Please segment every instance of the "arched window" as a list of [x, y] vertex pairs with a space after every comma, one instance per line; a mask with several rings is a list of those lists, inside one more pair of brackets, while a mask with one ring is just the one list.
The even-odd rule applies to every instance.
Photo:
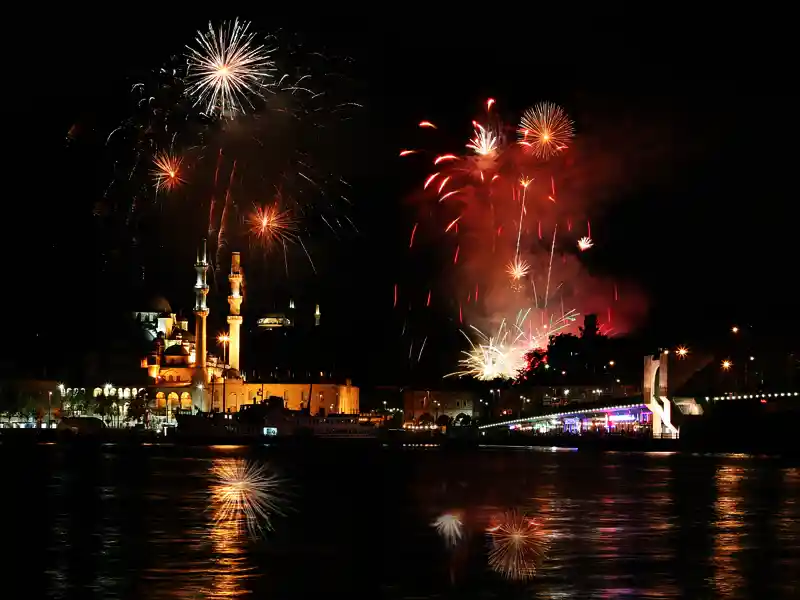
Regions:
[[170, 392], [167, 398], [167, 404], [169, 410], [173, 410], [179, 407], [179, 395], [175, 392]]
[[159, 408], [166, 408], [166, 398], [164, 392], [158, 392], [156, 395], [156, 407]]
[[102, 395], [102, 388], [96, 387], [98, 388], [94, 388], [93, 393], [93, 397], [97, 397], [101, 395]]
[[192, 409], [192, 400], [189, 392], [183, 392], [180, 397], [180, 409]]

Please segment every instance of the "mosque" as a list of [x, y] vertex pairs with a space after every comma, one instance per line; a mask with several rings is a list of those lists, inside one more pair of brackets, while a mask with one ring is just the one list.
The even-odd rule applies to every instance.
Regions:
[[[153, 345], [150, 354], [142, 359], [141, 367], [147, 371], [150, 383], [147, 389], [156, 415], [162, 415], [169, 420], [177, 410], [189, 412], [236, 412], [244, 405], [261, 402], [271, 397], [283, 398], [285, 408], [292, 410], [307, 410], [313, 415], [337, 413], [354, 414], [359, 413], [359, 390], [348, 379], [344, 385], [329, 383], [275, 383], [248, 382], [240, 370], [241, 335], [243, 319], [241, 308], [244, 300], [242, 267], [240, 253], [232, 252], [230, 273], [228, 277], [230, 285], [228, 324], [228, 331], [223, 337], [225, 353], [222, 358], [208, 352], [207, 319], [209, 314], [207, 274], [209, 265], [204, 241], [194, 266], [196, 272], [194, 317], [194, 332], [190, 331], [188, 321], [174, 314], [166, 301], [151, 307], [150, 311], [136, 313], [136, 318], [153, 331]], [[321, 315], [317, 305], [314, 324], [319, 325]]]

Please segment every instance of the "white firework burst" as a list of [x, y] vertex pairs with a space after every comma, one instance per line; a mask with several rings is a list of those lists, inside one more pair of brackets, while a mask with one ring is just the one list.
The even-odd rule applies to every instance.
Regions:
[[211, 487], [211, 500], [216, 522], [234, 523], [237, 527], [244, 521], [250, 534], [254, 536], [266, 530], [273, 530], [272, 517], [284, 515], [283, 508], [286, 498], [283, 493], [284, 481], [276, 475], [269, 473], [265, 466], [240, 459], [221, 459], [212, 466], [212, 473], [217, 479]]
[[262, 97], [266, 87], [272, 83], [276, 69], [272, 56], [272, 50], [256, 42], [256, 34], [249, 31], [250, 23], [236, 21], [224, 22], [215, 30], [210, 22], [207, 32], [198, 31], [196, 38], [197, 47], [188, 46], [187, 95], [193, 99], [194, 105], [204, 105], [204, 112], [229, 117], [244, 111], [244, 104], [252, 106], [251, 97]]
[[458, 514], [447, 513], [438, 517], [431, 525], [442, 538], [447, 546], [454, 547], [460, 542], [463, 536], [463, 522]]

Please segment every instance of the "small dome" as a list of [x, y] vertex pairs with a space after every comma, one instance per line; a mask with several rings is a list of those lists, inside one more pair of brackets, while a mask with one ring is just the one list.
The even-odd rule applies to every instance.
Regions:
[[170, 314], [172, 311], [171, 306], [167, 300], [162, 296], [155, 296], [150, 299], [147, 307], [149, 312], [156, 312], [164, 314]]
[[173, 327], [173, 328], [169, 336], [169, 340], [182, 340], [190, 342], [194, 342], [194, 334], [188, 331], [181, 329], [178, 327]]
[[237, 369], [233, 368], [226, 368], [222, 370], [222, 376], [228, 379], [241, 379], [241, 374]]
[[188, 357], [190, 352], [180, 344], [176, 344], [171, 346], [164, 351], [164, 356], [184, 356]]

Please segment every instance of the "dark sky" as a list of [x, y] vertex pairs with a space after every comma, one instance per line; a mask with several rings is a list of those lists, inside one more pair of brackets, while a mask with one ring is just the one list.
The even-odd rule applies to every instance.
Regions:
[[[354, 339], [387, 347], [395, 343], [399, 318], [391, 309], [394, 282], [415, 280], [404, 254], [413, 216], [405, 200], [420, 178], [397, 160], [397, 151], [418, 134], [413, 125], [424, 117], [440, 124], [458, 148], [467, 124], [487, 97], [494, 97], [512, 115], [539, 100], [552, 100], [565, 107], [576, 123], [577, 136], [590, 140], [592, 151], [582, 174], [602, 187], [588, 208], [597, 245], [588, 261], [592, 271], [637, 282], [649, 296], [650, 308], [641, 332], [656, 343], [681, 343], [689, 337], [713, 336], [733, 323], [751, 322], [780, 334], [796, 324], [796, 160], [795, 111], [786, 50], [780, 43], [742, 50], [737, 36], [709, 38], [690, 31], [631, 35], [609, 30], [538, 37], [520, 27], [432, 19], [426, 24], [398, 16], [368, 28], [361, 20], [330, 20], [324, 32], [288, 19], [284, 27], [303, 36], [307, 47], [352, 57], [353, 96], [364, 105], [348, 137], [337, 140], [341, 153], [350, 157], [356, 219], [361, 235], [332, 247], [324, 270], [315, 279], [296, 282], [295, 295], [326, 298], [332, 318], [346, 323]], [[38, 160], [23, 161], [25, 183], [9, 202], [6, 242], [10, 253], [26, 247], [45, 276], [30, 275], [31, 309], [97, 310], [86, 294], [108, 307], [123, 307], [126, 289], [102, 289], [86, 258], [96, 251], [91, 214], [103, 174], [97, 165], [76, 163], [63, 139], [75, 123], [98, 134], [124, 117], [131, 73], [159, 65], [172, 52], [179, 51], [206, 19], [189, 17], [155, 19], [134, 13], [105, 27], [74, 22], [48, 35], [50, 83], [33, 87], [34, 124], [11, 123]], [[190, 264], [164, 264], [148, 283], [180, 306], [191, 309]], [[73, 336], [76, 328], [43, 320], [40, 327]], [[426, 327], [453, 327], [452, 316], [444, 311]], [[202, 233], [183, 232], [189, 256]], [[251, 16], [257, 25], [268, 29], [276, 23]], [[6, 253], [9, 273], [20, 260]]]

